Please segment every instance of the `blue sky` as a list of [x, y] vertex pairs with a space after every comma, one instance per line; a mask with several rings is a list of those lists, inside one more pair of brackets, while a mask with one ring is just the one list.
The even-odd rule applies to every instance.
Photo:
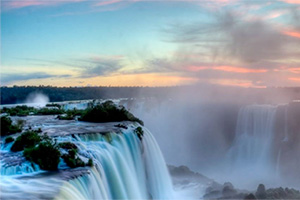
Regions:
[[192, 84], [198, 83], [228, 85], [244, 87], [292, 86], [300, 86], [300, 0], [264, 1], [213, 0], [209, 1], [185, 1], [101, 0], [97, 1], [79, 0], [57, 1], [33, 0], [1, 1], [1, 85], [41, 85], [70, 86], [103, 85], [126, 86], [158, 86]]

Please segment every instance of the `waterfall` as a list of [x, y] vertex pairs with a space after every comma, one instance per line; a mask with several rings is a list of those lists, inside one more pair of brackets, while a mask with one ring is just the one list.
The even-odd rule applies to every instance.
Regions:
[[[77, 145], [79, 149], [79, 154], [82, 159], [92, 158], [95, 166], [91, 167], [78, 168], [86, 170], [85, 172], [74, 175], [64, 180], [65, 176], [62, 171], [67, 170], [71, 175], [74, 171], [65, 168], [63, 164], [59, 165], [60, 169], [55, 176], [48, 175], [59, 182], [55, 187], [57, 192], [53, 195], [53, 188], [48, 192], [55, 199], [173, 199], [173, 194], [172, 183], [163, 157], [159, 148], [152, 134], [144, 127], [144, 134], [141, 141], [134, 131], [136, 125], [129, 125], [128, 129], [122, 129], [122, 132], [98, 133], [81, 134], [81, 135], [57, 137], [57, 141], [71, 141]], [[13, 169], [18, 168], [19, 171], [24, 169], [24, 172], [17, 172], [17, 170], [8, 170], [1, 159], [1, 172], [6, 179], [11, 180], [19, 180], [20, 177], [27, 176], [23, 181], [33, 178], [44, 176], [45, 171], [28, 170], [25, 166], [29, 165], [23, 163], [14, 167]], [[18, 193], [35, 193], [25, 188], [35, 188], [23, 186], [19, 188]], [[41, 186], [46, 185], [50, 188], [46, 178], [39, 181]], [[1, 182], [5, 192], [10, 187], [9, 184]], [[4, 193], [4, 197], [12, 194]], [[29, 184], [34, 181], [29, 181], [25, 184]], [[45, 186], [42, 190], [48, 190]]]
[[270, 175], [274, 175], [276, 168], [276, 163], [274, 163], [274, 159], [272, 153], [274, 135], [275, 117], [277, 106], [267, 105], [249, 105], [240, 109], [238, 116], [235, 139], [234, 140], [228, 155], [231, 164], [230, 165], [231, 173], [238, 176], [246, 176], [249, 180], [248, 174], [251, 178], [250, 179], [262, 179]]

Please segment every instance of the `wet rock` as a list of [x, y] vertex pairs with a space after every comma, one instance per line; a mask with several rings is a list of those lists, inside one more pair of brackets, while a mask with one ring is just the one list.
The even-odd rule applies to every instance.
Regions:
[[248, 192], [249, 191], [235, 189], [233, 185], [228, 182], [223, 184], [223, 189], [218, 187], [218, 185], [212, 185], [206, 189], [206, 194], [202, 197], [205, 199], [234, 199], [238, 200], [239, 198], [240, 200], [255, 199], [300, 199], [300, 191], [293, 189], [278, 187], [280, 188], [271, 188], [266, 190], [265, 186], [262, 184], [259, 185], [255, 194]]
[[223, 185], [223, 187], [227, 187], [226, 186], [230, 188], [230, 189], [234, 189], [234, 187], [232, 183], [230, 182], [225, 182]]
[[237, 193], [237, 192], [234, 188], [232, 184], [230, 185], [225, 185], [222, 191], [223, 198], [224, 197], [226, 198], [233, 197], [238, 194]]
[[266, 199], [267, 197], [267, 195], [265, 187], [263, 184], [259, 184], [259, 185], [255, 194], [255, 196], [259, 199]]
[[280, 188], [273, 188], [266, 190], [267, 195], [267, 199], [300, 199], [300, 191], [293, 189], [285, 188], [284, 190], [281, 186]]
[[208, 193], [203, 196], [204, 199], [217, 199], [222, 197], [222, 192], [220, 191], [214, 190]]
[[210, 186], [206, 188], [206, 194], [211, 192], [214, 191], [220, 191], [220, 193], [222, 189], [222, 185], [218, 183], [214, 182], [212, 182]]
[[122, 124], [116, 124], [118, 125], [114, 125], [114, 126], [119, 128], [128, 129], [128, 127], [126, 125]]
[[257, 199], [255, 196], [255, 194], [254, 196], [251, 192], [250, 194], [246, 195], [244, 199], [244, 200]]

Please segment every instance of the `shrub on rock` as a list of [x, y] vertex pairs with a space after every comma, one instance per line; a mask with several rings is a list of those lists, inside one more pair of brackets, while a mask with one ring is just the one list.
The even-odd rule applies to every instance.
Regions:
[[2, 116], [1, 119], [1, 134], [2, 136], [11, 134], [19, 132], [21, 132], [21, 128], [17, 126], [12, 124], [12, 121], [10, 117], [6, 116]]
[[29, 148], [33, 147], [38, 144], [41, 140], [41, 136], [39, 135], [38, 131], [29, 130], [23, 133], [18, 137], [17, 138], [11, 148], [11, 151], [15, 152], [24, 150], [25, 148]]
[[68, 154], [61, 155], [63, 156], [62, 157], [65, 162], [70, 168], [83, 167], [85, 166], [85, 164], [77, 155], [77, 150], [73, 149], [69, 150], [68, 149]]
[[63, 149], [69, 150], [73, 149], [77, 150], [78, 148], [74, 143], [68, 142], [61, 142], [63, 143], [59, 143], [58, 146]]
[[133, 114], [128, 111], [123, 107], [119, 107], [115, 105], [112, 101], [107, 101], [103, 103], [102, 104], [90, 107], [85, 110], [80, 119], [81, 121], [96, 122], [109, 122], [130, 121], [134, 121], [139, 123], [143, 126], [143, 122], [140, 119], [136, 118]]
[[142, 128], [143, 127], [138, 126], [140, 127], [138, 127], [133, 131], [136, 133], [140, 140], [142, 140], [142, 139], [144, 132]]
[[57, 146], [49, 141], [43, 141], [45, 142], [41, 142], [38, 146], [30, 148], [26, 148], [23, 153], [26, 159], [31, 161], [34, 162], [39, 165], [41, 169], [46, 170], [57, 170], [59, 162], [60, 162], [60, 152]]
[[14, 141], [14, 138], [13, 138], [9, 136], [10, 137], [5, 138], [5, 142], [6, 144]]

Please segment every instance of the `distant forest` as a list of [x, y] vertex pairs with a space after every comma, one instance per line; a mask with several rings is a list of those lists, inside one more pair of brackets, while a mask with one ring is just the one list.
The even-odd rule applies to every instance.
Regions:
[[281, 87], [275, 88], [251, 88], [227, 87], [212, 85], [196, 85], [192, 86], [160, 87], [64, 87], [42, 86], [23, 86], [1, 87], [1, 104], [9, 104], [24, 103], [29, 95], [33, 93], [41, 93], [49, 97], [50, 102], [55, 102], [76, 100], [99, 99], [135, 98], [150, 98], [152, 97], [160, 99], [169, 98], [185, 98], [211, 102], [216, 101], [241, 102], [244, 103], [287, 103], [293, 100], [300, 100], [300, 87], [293, 87], [287, 88]]
[[170, 87], [162, 87], [158, 88], [152, 87], [63, 87], [41, 86], [16, 86], [12, 87], [1, 87], [1, 104], [9, 104], [24, 103], [29, 94], [34, 93], [41, 93], [49, 97], [50, 101], [53, 102], [68, 101], [75, 100], [98, 99], [111, 99], [122, 98], [145, 97], [152, 97], [163, 96], [172, 90]]

